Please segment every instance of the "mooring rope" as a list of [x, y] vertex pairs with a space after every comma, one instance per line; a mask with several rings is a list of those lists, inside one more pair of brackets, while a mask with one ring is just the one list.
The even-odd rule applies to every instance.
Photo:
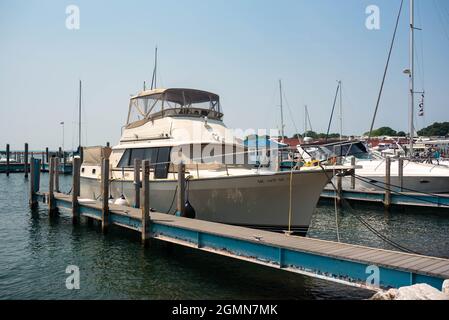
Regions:
[[[365, 178], [360, 176], [356, 176], [356, 180], [357, 179], [366, 183], [372, 185], [385, 191], [389, 191], [392, 193], [406, 197], [424, 202], [431, 204], [437, 204], [438, 206], [445, 207], [449, 207], [449, 205], [443, 204], [445, 203], [440, 203], [439, 198], [441, 198], [437, 195], [429, 194], [427, 194], [423, 192], [416, 191], [416, 193], [420, 193], [420, 194], [433, 196], [437, 197], [437, 202], [425, 199], [420, 198], [416, 196], [409, 194], [400, 192], [380, 186], [376, 184], [377, 182], [386, 185], [384, 186], [388, 186], [386, 183], [379, 181]], [[376, 181], [376, 183], [372, 182], [370, 181]], [[391, 185], [389, 186], [394, 186], [394, 185], [389, 184]], [[401, 188], [396, 186], [394, 187]]]
[[[410, 249], [390, 239], [377, 230], [357, 214], [356, 214], [354, 209], [352, 208], [347, 200], [343, 198], [341, 198], [343, 204], [348, 208], [349, 208], [349, 212], [370, 231], [376, 236], [385, 242], [397, 249], [404, 252], [409, 253], [421, 255], [423, 255], [423, 254]], [[332, 177], [329, 177], [329, 176], [323, 166], [320, 163], [320, 168], [322, 169], [324, 173], [327, 177], [335, 192], [337, 193], [337, 189], [333, 182], [332, 181]]]

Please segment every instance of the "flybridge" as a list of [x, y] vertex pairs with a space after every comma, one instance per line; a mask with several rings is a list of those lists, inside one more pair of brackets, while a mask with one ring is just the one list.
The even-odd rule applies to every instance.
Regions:
[[204, 91], [192, 89], [155, 89], [142, 92], [131, 98], [129, 108], [127, 123], [127, 128], [132, 128], [142, 125], [150, 120], [171, 116], [207, 117], [207, 118], [221, 121], [223, 116], [218, 95]]

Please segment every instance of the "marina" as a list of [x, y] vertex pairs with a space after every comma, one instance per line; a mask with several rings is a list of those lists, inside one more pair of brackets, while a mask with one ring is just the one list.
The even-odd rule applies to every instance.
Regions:
[[[87, 223], [73, 224], [70, 200], [61, 202], [61, 214], [50, 218], [48, 214], [48, 203], [39, 203], [37, 207], [28, 210], [29, 181], [13, 174], [6, 185], [4, 175], [0, 184], [2, 202], [12, 193], [17, 194], [18, 205], [24, 206], [20, 212], [16, 212], [15, 228], [2, 212], [2, 239], [13, 241], [9, 246], [3, 240], [0, 249], [6, 259], [2, 260], [5, 265], [16, 266], [18, 273], [9, 268], [3, 269], [10, 276], [25, 277], [34, 283], [33, 272], [44, 268], [49, 271], [39, 280], [39, 290], [33, 286], [26, 289], [22, 287], [23, 281], [16, 277], [0, 289], [0, 297], [10, 296], [8, 292], [15, 292], [14, 297], [46, 299], [57, 298], [137, 298], [143, 295], [151, 299], [172, 299], [180, 296], [191, 299], [205, 299], [207, 287], [207, 298], [224, 299], [234, 298], [243, 299], [289, 298], [294, 299], [358, 299], [372, 297], [372, 291], [290, 272], [281, 271], [276, 265], [272, 268], [206, 252], [195, 248], [194, 242], [185, 242], [186, 246], [175, 246], [170, 249], [163, 245], [166, 241], [153, 240], [148, 250], [142, 250], [140, 233], [132, 229], [129, 234], [125, 228], [112, 226], [105, 238], [101, 234], [101, 223], [96, 222], [91, 226]], [[449, 217], [420, 211], [405, 213], [393, 210], [386, 216], [377, 209], [355, 206], [353, 214], [343, 207], [340, 219], [340, 235], [342, 242], [372, 247], [389, 251], [395, 249], [374, 236], [355, 220], [355, 214], [375, 223], [391, 238], [416, 251], [443, 258], [449, 258], [446, 239], [441, 236], [449, 232]], [[336, 241], [332, 206], [320, 204], [316, 210], [308, 235], [310, 239]], [[67, 262], [83, 265], [83, 290], [76, 292], [66, 290], [60, 279], [65, 279], [64, 269]], [[72, 187], [72, 177], [60, 175], [60, 188], [67, 193]], [[107, 261], [110, 274], [115, 276], [106, 279], [101, 275], [102, 261]], [[41, 191], [48, 187], [49, 173], [42, 173], [40, 179]], [[220, 267], [224, 277], [216, 277], [210, 274], [210, 269]], [[29, 260], [26, 270], [16, 264], [24, 259]], [[259, 231], [251, 230], [247, 236], [257, 235]], [[173, 221], [177, 218], [171, 216], [162, 223]], [[53, 252], [49, 261], [47, 247]], [[19, 243], [23, 249], [13, 252]], [[123, 275], [123, 268], [128, 269], [127, 275]], [[247, 284], [245, 289], [239, 288], [243, 284]], [[26, 257], [20, 257], [27, 251]], [[66, 200], [68, 195], [61, 195]], [[161, 277], [153, 276], [162, 273]]]
[[[0, 125], [3, 129], [0, 141], [0, 300], [198, 300], [198, 307], [172, 301], [165, 305], [164, 315], [211, 316], [204, 300], [267, 300], [266, 310], [277, 310], [275, 300], [449, 300], [449, 121], [445, 76], [449, 71], [441, 39], [449, 40], [449, 7], [441, 1], [396, 0], [366, 6], [345, 1], [338, 5], [288, 0], [253, 4], [210, 2], [206, 7], [193, 3], [161, 3], [156, 6], [138, 0], [132, 5], [111, 4], [107, 18], [95, 15], [105, 7], [91, 1], [66, 6], [64, 24], [56, 18], [59, 7], [51, 4], [0, 4], [0, 19], [8, 32], [0, 32], [1, 66]], [[233, 315], [258, 316], [249, 305], [223, 301]], [[282, 319], [286, 311], [280, 302]]]
[[51, 151], [47, 148], [43, 151], [28, 151], [28, 143], [24, 143], [24, 151], [10, 151], [10, 144], [7, 144], [5, 150], [0, 152], [0, 174], [4, 174], [8, 175], [11, 173], [23, 173], [27, 178], [30, 171], [30, 162], [31, 158], [40, 159], [41, 167], [41, 172], [48, 172], [49, 168], [49, 160], [52, 156], [58, 158], [58, 172], [62, 174], [72, 174], [72, 165], [68, 158], [68, 154], [60, 148], [57, 152]]
[[[56, 162], [53, 158], [50, 165], [49, 186], [49, 193], [40, 193], [40, 160], [32, 160], [30, 186], [30, 206], [36, 206], [40, 200], [48, 203], [50, 216], [59, 210], [66, 209], [71, 212], [74, 223], [78, 223], [81, 216], [86, 217], [91, 224], [95, 220], [100, 221], [102, 233], [107, 233], [110, 224], [140, 232], [143, 246], [148, 247], [151, 238], [189, 247], [301, 274], [373, 290], [410, 286], [420, 283], [425, 283], [437, 289], [441, 288], [444, 282], [449, 276], [449, 260], [413, 254], [409, 254], [325, 241], [301, 238], [269, 232], [250, 229], [163, 214], [150, 210], [150, 161], [144, 161], [142, 168], [142, 187], [143, 191], [142, 208], [133, 208], [109, 204], [109, 177], [101, 181], [103, 201], [79, 199], [77, 195], [80, 189], [80, 159], [75, 157], [75, 171], [72, 182], [72, 195], [55, 193], [59, 188], [59, 176], [55, 174]], [[369, 287], [366, 277], [367, 270], [374, 265], [382, 275], [378, 284]], [[185, 210], [183, 198], [185, 177], [178, 177], [177, 207], [178, 212]], [[109, 160], [103, 160], [101, 171], [105, 175], [109, 166]], [[184, 172], [185, 165], [180, 163], [178, 172]]]

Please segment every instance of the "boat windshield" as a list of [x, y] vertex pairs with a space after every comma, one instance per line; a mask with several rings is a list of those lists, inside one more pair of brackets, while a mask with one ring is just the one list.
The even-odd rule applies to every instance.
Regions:
[[302, 155], [302, 157], [308, 160], [314, 160], [325, 161], [332, 158], [336, 157], [340, 158], [353, 156], [359, 159], [368, 159], [370, 156], [366, 147], [362, 142], [358, 141], [351, 142], [343, 142], [331, 144], [323, 145], [302, 145], [301, 148], [302, 152], [308, 155]]
[[222, 113], [218, 95], [204, 91], [189, 89], [157, 89], [155, 90], [145, 91], [136, 96], [131, 98], [127, 125], [131, 124], [169, 116], [209, 117], [209, 119], [222, 120], [223, 115]]

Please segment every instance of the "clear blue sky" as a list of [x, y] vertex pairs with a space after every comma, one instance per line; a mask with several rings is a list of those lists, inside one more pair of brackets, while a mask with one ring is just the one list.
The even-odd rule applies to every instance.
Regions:
[[[275, 128], [279, 126], [278, 78], [283, 80], [289, 110], [285, 109], [287, 132], [291, 136], [295, 131], [293, 120], [301, 133], [303, 129], [303, 105], [308, 104], [314, 131], [325, 131], [338, 78], [343, 80], [344, 134], [360, 134], [368, 130], [373, 112], [400, 0], [353, 0], [281, 1], [249, 0], [123, 1], [32, 1], [0, 0], [0, 102], [1, 150], [7, 142], [14, 148], [22, 148], [23, 142], [28, 141], [34, 150], [47, 146], [54, 148], [62, 144], [60, 121], [65, 121], [65, 147], [76, 146], [77, 96], [78, 79], [84, 82], [84, 118], [83, 142], [92, 145], [117, 142], [127, 113], [129, 95], [141, 89], [144, 80], [151, 81], [154, 46], [159, 46], [159, 82], [165, 87], [189, 87], [213, 91], [220, 94], [227, 124], [230, 128]], [[435, 121], [449, 121], [449, 2], [444, 0], [417, 0], [416, 24], [424, 29], [417, 37], [417, 90], [421, 89], [424, 81], [426, 92], [426, 117], [417, 121], [418, 129]], [[407, 132], [408, 104], [407, 90], [409, 80], [401, 73], [408, 65], [408, 0], [406, 2], [376, 126], [388, 126]], [[365, 8], [372, 3], [380, 7], [381, 29], [373, 32], [365, 28]], [[65, 29], [66, 5], [77, 4], [81, 12], [80, 31]], [[338, 131], [336, 121], [331, 131]]]

